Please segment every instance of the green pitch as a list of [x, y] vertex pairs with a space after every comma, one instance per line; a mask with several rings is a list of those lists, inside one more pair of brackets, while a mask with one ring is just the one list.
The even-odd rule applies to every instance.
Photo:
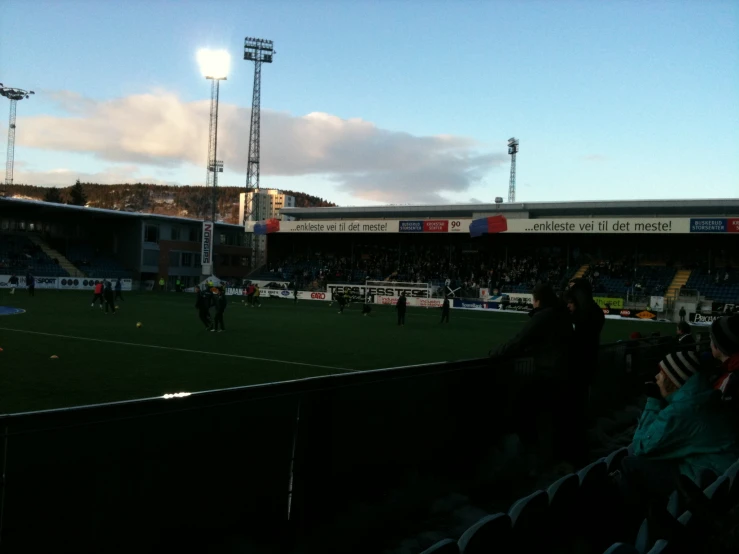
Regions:
[[[360, 305], [350, 305], [341, 316], [336, 305], [318, 301], [302, 301], [295, 305], [291, 299], [262, 298], [262, 308], [246, 308], [240, 298], [232, 297], [225, 313], [226, 333], [206, 332], [198, 319], [192, 294], [126, 293], [117, 315], [104, 315], [98, 307], [90, 308], [92, 293], [38, 290], [32, 299], [22, 289], [12, 296], [5, 290], [0, 291], [0, 305], [27, 310], [19, 315], [0, 316], [0, 414], [158, 396], [167, 393], [192, 392], [364, 370], [472, 358], [485, 356], [490, 348], [515, 334], [526, 319], [526, 315], [451, 310], [451, 324], [440, 325], [440, 309], [409, 308], [405, 327], [397, 327], [393, 307], [375, 306], [370, 317], [362, 317]], [[602, 343], [627, 338], [631, 331], [674, 333], [674, 325], [633, 321], [607, 321]]]

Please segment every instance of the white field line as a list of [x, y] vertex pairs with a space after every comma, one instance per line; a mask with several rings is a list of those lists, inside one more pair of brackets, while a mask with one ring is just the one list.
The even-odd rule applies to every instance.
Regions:
[[353, 369], [289, 361], [256, 357], [242, 355], [223, 353], [203, 351], [179, 348], [126, 342], [65, 335], [32, 331], [0, 327], [0, 330], [5, 331], [47, 336], [61, 338], [105, 343], [147, 348], [176, 351], [197, 354], [235, 358], [300, 366], [334, 370], [338, 371], [353, 372], [359, 371]]

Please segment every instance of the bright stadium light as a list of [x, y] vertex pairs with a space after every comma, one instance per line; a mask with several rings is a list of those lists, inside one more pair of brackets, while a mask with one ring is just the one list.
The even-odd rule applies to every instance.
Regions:
[[227, 78], [228, 73], [230, 66], [230, 54], [225, 50], [220, 50], [202, 49], [197, 52], [197, 59], [202, 75], [208, 79], [216, 79], [223, 80]]

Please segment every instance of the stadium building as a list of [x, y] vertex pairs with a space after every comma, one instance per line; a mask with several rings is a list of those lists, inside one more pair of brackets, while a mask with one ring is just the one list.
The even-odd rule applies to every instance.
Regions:
[[[203, 221], [187, 218], [153, 214], [145, 214], [6, 198], [0, 198], [0, 275], [24, 275], [29, 271], [37, 277], [76, 278], [79, 287], [84, 278], [119, 278], [151, 283], [163, 277], [172, 287], [178, 277], [186, 287], [198, 281], [202, 273], [201, 256]], [[242, 278], [248, 273], [249, 250], [244, 246], [245, 238], [242, 226], [216, 222], [214, 241], [214, 273], [225, 278]], [[65, 279], [65, 285], [75, 281]]]
[[[689, 294], [712, 302], [735, 303], [739, 300], [739, 243], [739, 199], [695, 200], [575, 202], [417, 206], [283, 208], [280, 213], [291, 218], [268, 230], [268, 265], [252, 278], [294, 280], [320, 276], [358, 283], [368, 280], [418, 281], [419, 276], [438, 285], [447, 278], [458, 279], [457, 287], [473, 281], [480, 289], [491, 269], [515, 267], [524, 258], [532, 259], [536, 274], [522, 282], [511, 276], [498, 283], [499, 293], [529, 293], [535, 280], [551, 280], [560, 285], [574, 276], [591, 277], [602, 295], [611, 298], [661, 297], [676, 307], [678, 297]], [[488, 218], [505, 221], [505, 230], [478, 232]]]

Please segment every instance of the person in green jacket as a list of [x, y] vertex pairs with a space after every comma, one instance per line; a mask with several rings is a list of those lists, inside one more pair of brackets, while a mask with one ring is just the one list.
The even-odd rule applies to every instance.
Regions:
[[715, 391], [706, 377], [698, 372], [700, 365], [696, 352], [688, 351], [668, 355], [659, 365], [660, 371], [656, 377], [656, 384], [660, 395], [652, 394], [648, 399], [634, 436], [634, 455], [647, 457], [653, 460], [674, 461], [679, 472], [696, 481], [701, 471], [707, 468], [720, 476], [739, 456], [739, 436], [728, 413], [722, 409], [719, 392]]
[[[633, 454], [623, 460], [620, 473], [620, 485], [624, 500], [633, 509], [639, 507], [647, 509], [650, 505], [664, 503], [671, 492], [677, 488], [679, 474], [685, 475], [695, 482], [702, 470], [707, 469], [720, 475], [739, 458], [739, 436], [735, 422], [722, 404], [719, 391], [714, 390], [705, 375], [700, 373], [700, 364], [697, 354], [691, 350], [670, 354], [659, 363], [659, 372], [654, 381], [646, 384], [648, 398], [633, 438]], [[635, 513], [636, 521], [644, 514]]]

